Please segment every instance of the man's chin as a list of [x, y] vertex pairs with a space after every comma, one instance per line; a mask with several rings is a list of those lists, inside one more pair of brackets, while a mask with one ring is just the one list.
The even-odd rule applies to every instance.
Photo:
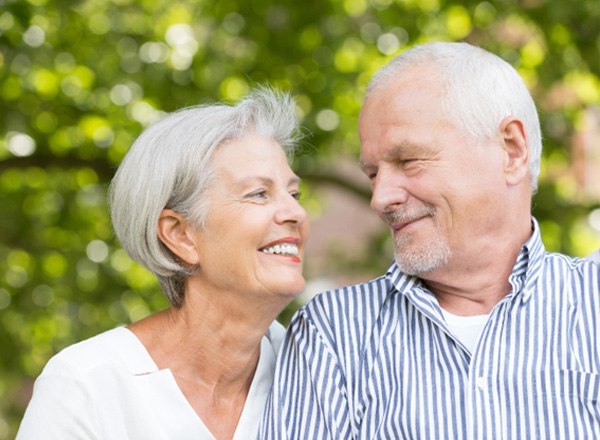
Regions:
[[396, 263], [399, 267], [400, 271], [407, 275], [421, 277], [438, 269], [442, 266], [434, 264], [419, 264], [421, 265], [407, 264], [396, 257]]
[[395, 260], [400, 270], [407, 275], [418, 276], [430, 273], [444, 267], [447, 263], [451, 254], [449, 248], [442, 243], [431, 243], [426, 249], [417, 250], [411, 249], [403, 249], [400, 253], [397, 249], [395, 255]]

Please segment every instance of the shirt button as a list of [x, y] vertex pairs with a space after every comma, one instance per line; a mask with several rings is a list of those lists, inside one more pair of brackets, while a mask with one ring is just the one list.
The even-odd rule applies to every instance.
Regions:
[[484, 389], [485, 391], [486, 385], [485, 378], [483, 377], [478, 377], [475, 382], [477, 387], [478, 388], [483, 391]]

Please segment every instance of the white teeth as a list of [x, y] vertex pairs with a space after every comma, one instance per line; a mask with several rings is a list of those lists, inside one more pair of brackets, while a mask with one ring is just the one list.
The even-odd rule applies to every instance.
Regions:
[[297, 256], [299, 252], [298, 250], [298, 246], [293, 244], [280, 244], [282, 245], [277, 245], [270, 247], [265, 248], [260, 251], [269, 254], [288, 255], [293, 256]]

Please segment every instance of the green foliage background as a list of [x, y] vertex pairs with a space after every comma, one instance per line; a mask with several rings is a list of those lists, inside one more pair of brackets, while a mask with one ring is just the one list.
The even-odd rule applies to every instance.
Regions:
[[[500, 55], [516, 66], [528, 83], [539, 106], [545, 137], [542, 180], [535, 207], [549, 249], [582, 256], [600, 245], [599, 233], [590, 227], [590, 212], [600, 216], [598, 201], [584, 195], [571, 168], [571, 146], [590, 109], [600, 112], [600, 2], [594, 0], [453, 1], [449, 0], [79, 0], [0, 0], [0, 377], [0, 439], [12, 438], [29, 397], [32, 381], [50, 356], [65, 346], [106, 329], [135, 320], [167, 305], [151, 275], [128, 259], [113, 237], [105, 202], [106, 186], [121, 158], [143, 127], [166, 111], [211, 100], [235, 100], [254, 85], [268, 83], [296, 94], [304, 125], [311, 134], [305, 153], [297, 159], [296, 168], [308, 186], [308, 206], [317, 206], [319, 184], [337, 185], [368, 200], [368, 191], [342, 175], [331, 164], [342, 155], [358, 155], [356, 121], [365, 84], [377, 68], [408, 45], [431, 40], [467, 40]], [[374, 238], [370, 253], [339, 264], [342, 270], [382, 270], [391, 258], [383, 235]]]

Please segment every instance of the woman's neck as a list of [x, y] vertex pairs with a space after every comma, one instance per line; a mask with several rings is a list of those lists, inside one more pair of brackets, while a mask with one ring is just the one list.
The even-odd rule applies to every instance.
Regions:
[[169, 369], [186, 399], [216, 438], [230, 438], [238, 424], [256, 369], [260, 354], [261, 341], [273, 319], [275, 311], [250, 309], [249, 304], [239, 305], [239, 299], [228, 304], [225, 296], [192, 295], [188, 292], [183, 305], [178, 308], [169, 308], [130, 325], [129, 329], [140, 339], [159, 369]]

